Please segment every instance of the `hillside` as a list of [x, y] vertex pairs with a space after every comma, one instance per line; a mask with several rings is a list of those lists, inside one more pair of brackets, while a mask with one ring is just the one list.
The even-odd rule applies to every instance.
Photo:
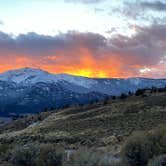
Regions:
[[[57, 112], [50, 112], [47, 116], [47, 113], [41, 113], [40, 116], [45, 114], [45, 117], [39, 118], [39, 115], [36, 115], [36, 121], [29, 122], [30, 126], [26, 125], [22, 125], [23, 120], [18, 120], [13, 122], [13, 123], [1, 128], [0, 143], [20, 144], [24, 144], [30, 142], [39, 141], [40, 143], [51, 142], [63, 145], [66, 148], [74, 147], [77, 148], [82, 145], [85, 145], [90, 147], [105, 148], [114, 148], [115, 151], [118, 151], [120, 146], [124, 141], [133, 131], [140, 130], [148, 130], [152, 129], [161, 124], [166, 122], [166, 93], [164, 92], [162, 93], [155, 93], [151, 94], [147, 97], [141, 97], [131, 96], [126, 99], [109, 100], [106, 102], [101, 102], [83, 106], [73, 107], [61, 110]], [[14, 125], [20, 126], [19, 123], [24, 127], [18, 129]], [[6, 129], [8, 129], [8, 133]]]

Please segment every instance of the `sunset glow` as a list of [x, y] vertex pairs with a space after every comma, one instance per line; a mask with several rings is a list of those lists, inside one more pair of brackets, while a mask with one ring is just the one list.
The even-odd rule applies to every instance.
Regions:
[[[165, 10], [155, 1], [149, 0], [145, 3], [134, 0], [111, 1], [107, 0], [103, 1], [98, 0], [92, 1], [77, 0], [79, 1], [69, 0], [45, 1], [41, 0], [35, 1], [31, 0], [27, 1], [12, 0], [11, 3], [3, 2], [0, 6], [0, 72], [4, 72], [8, 70], [26, 67], [40, 68], [49, 72], [57, 74], [64, 73], [81, 76], [105, 78], [106, 77], [126, 78], [131, 77], [141, 77], [166, 78], [166, 22], [164, 18]], [[166, 6], [165, 2], [161, 0], [162, 6]], [[4, 11], [5, 7], [9, 10]], [[131, 6], [133, 10], [131, 12]]]
[[[106, 78], [110, 77], [115, 78], [121, 78], [136, 77], [135, 73], [140, 70], [140, 76], [152, 77], [151, 76], [150, 69], [142, 68], [145, 66], [143, 65], [135, 65], [135, 59], [131, 59], [131, 58], [124, 59], [119, 55], [103, 55], [101, 59], [96, 59], [91, 55], [84, 50], [79, 52], [80, 53], [78, 57], [77, 58], [77, 53], [74, 57], [73, 56], [74, 60], [71, 58], [67, 60], [66, 61], [65, 56], [58, 56], [58, 55], [43, 57], [45, 58], [39, 60], [37, 59], [24, 56], [21, 57], [17, 56], [9, 56], [5, 59], [1, 58], [0, 63], [0, 72], [4, 72], [8, 70], [24, 68], [25, 67], [40, 68], [47, 71], [51, 73], [58, 74], [63, 73], [75, 75], [80, 76], [93, 77]], [[131, 68], [125, 70], [126, 63], [129, 63], [131, 66]], [[49, 62], [50, 60], [51, 58], [51, 63]], [[132, 66], [133, 63], [134, 65]], [[160, 67], [159, 65], [158, 68]]]

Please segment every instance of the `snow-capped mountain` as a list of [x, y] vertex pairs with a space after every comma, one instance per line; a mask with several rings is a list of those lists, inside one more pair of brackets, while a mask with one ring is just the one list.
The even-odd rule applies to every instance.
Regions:
[[24, 68], [23, 69], [7, 71], [7, 72], [0, 74], [0, 115], [7, 115], [11, 113], [30, 113], [42, 111], [46, 108], [55, 107], [62, 107], [68, 105], [79, 104], [83, 104], [92, 101], [97, 100], [101, 100], [105, 98], [109, 95], [119, 95], [122, 93], [133, 92], [140, 88], [146, 88], [154, 86], [157, 87], [162, 87], [166, 86], [166, 79], [154, 79], [140, 78], [118, 79], [109, 79], [89, 78], [85, 77], [75, 76], [64, 74], [52, 74], [40, 69]]
[[81, 77], [64, 74], [51, 74], [47, 72], [40, 69], [25, 68], [21, 68], [23, 69], [15, 70], [7, 71], [7, 72], [0, 74], [0, 80], [2, 81], [13, 82], [18, 84], [27, 85], [32, 85], [39, 82], [52, 83], [56, 83], [60, 80], [62, 80], [66, 81], [70, 83], [74, 83], [74, 84], [88, 88], [90, 88], [93, 84], [97, 83], [97, 81], [85, 77]]

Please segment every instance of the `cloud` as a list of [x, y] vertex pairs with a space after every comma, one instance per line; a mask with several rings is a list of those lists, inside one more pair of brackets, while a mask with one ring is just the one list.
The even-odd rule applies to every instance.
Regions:
[[97, 3], [104, 2], [104, 0], [65, 0], [65, 2], [79, 3], [89, 4], [93, 4]]
[[[137, 33], [130, 37], [117, 34], [113, 35], [111, 38], [107, 38], [99, 34], [87, 32], [88, 33], [81, 33], [76, 31], [72, 31], [54, 36], [47, 36], [34, 33], [22, 34], [16, 37], [13, 37], [6, 33], [0, 32], [0, 71], [28, 66], [31, 67], [39, 67], [54, 73], [67, 73], [79, 75], [83, 75], [93, 77], [131, 77], [136, 76], [157, 77], [161, 76], [166, 77], [165, 68], [163, 67], [166, 62], [166, 25], [160, 25], [154, 25], [147, 27], [137, 27]], [[160, 71], [160, 75], [156, 75], [158, 71]], [[143, 70], [147, 68], [149, 70]]]
[[96, 13], [105, 12], [105, 9], [101, 8], [95, 8], [94, 10]]
[[161, 11], [166, 11], [166, 3], [160, 2], [162, 1], [158, 1], [150, 2], [144, 1], [140, 3], [143, 8], [152, 10]]
[[131, 1], [123, 1], [122, 5], [113, 9], [109, 14], [111, 14], [114, 12], [118, 14], [128, 22], [133, 21], [138, 21], [138, 23], [141, 21], [145, 23], [152, 23], [156, 22], [159, 23], [163, 23], [162, 20], [165, 20], [165, 16], [164, 13], [166, 10], [166, 3], [162, 1], [152, 1], [142, 0], [138, 1], [135, 0]]
[[4, 25], [3, 21], [0, 20], [0, 25]]
[[60, 34], [57, 36], [50, 36], [40, 35], [32, 32], [27, 34], [22, 34], [17, 37], [14, 39], [7, 34], [1, 32], [0, 35], [0, 42], [4, 43], [5, 42], [2, 47], [0, 46], [1, 49], [10, 48], [15, 51], [20, 51], [25, 53], [31, 56], [38, 56], [48, 54], [52, 54], [56, 51], [71, 49], [76, 48], [81, 46], [93, 50], [97, 49], [105, 44], [105, 38], [102, 36], [98, 34], [90, 33], [80, 33], [73, 31], [71, 31], [65, 34]]

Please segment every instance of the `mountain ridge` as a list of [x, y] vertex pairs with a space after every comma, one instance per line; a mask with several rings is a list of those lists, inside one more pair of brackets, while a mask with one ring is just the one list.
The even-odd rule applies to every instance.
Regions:
[[33, 113], [40, 112], [45, 109], [56, 108], [60, 108], [72, 105], [83, 104], [89, 103], [95, 101], [103, 100], [107, 97], [116, 96], [120, 95], [123, 93], [134, 92], [138, 89], [156, 87], [158, 88], [166, 86], [166, 79], [160, 79], [138, 78], [119, 79], [107, 78], [91, 78], [79, 76], [75, 76], [66, 74], [52, 74], [47, 72], [40, 69], [26, 68], [21, 69], [8, 71], [4, 73], [0, 74], [0, 115], [5, 114], [18, 113]]
[[146, 79], [161, 80], [165, 80], [166, 78], [160, 78], [144, 77], [126, 77], [128, 78], [124, 77], [100, 77], [102, 78], [98, 77], [91, 77], [79, 75], [70, 74], [66, 73], [56, 73], [58, 74], [50, 72], [46, 70], [44, 70], [40, 68], [26, 67], [22, 67], [24, 68], [12, 69], [8, 70], [0, 73], [0, 76], [3, 74], [10, 72], [25, 71], [29, 71], [27, 70], [32, 71], [38, 71], [49, 74], [56, 76], [60, 75], [65, 76], [79, 77], [83, 78], [96, 79], [117, 79], [121, 80], [124, 79], [122, 80], [129, 79]]

